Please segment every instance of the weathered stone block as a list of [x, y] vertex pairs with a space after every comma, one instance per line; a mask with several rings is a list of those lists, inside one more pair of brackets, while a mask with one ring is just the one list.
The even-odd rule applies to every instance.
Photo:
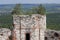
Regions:
[[10, 37], [11, 33], [10, 29], [4, 28], [0, 28], [0, 40], [9, 40], [9, 35]]

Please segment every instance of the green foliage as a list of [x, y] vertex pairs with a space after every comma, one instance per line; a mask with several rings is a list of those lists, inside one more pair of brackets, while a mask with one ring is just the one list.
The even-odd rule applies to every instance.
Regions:
[[0, 28], [7, 28], [12, 29], [13, 25], [12, 27], [12, 15], [3, 15], [3, 13], [0, 17]]
[[60, 13], [48, 13], [47, 15], [46, 13], [47, 21], [46, 19], [47, 23], [47, 28], [51, 29], [60, 30]]
[[32, 7], [30, 11], [30, 15], [33, 14], [38, 14], [45, 15], [46, 11], [45, 7], [41, 4], [37, 7]]
[[30, 10], [27, 10], [26, 15], [30, 15], [30, 17], [33, 13], [32, 7]]
[[17, 15], [22, 14], [21, 11], [21, 4], [16, 4], [16, 5], [13, 10], [12, 13], [12, 14], [16, 14]]
[[36, 10], [38, 14], [44, 15], [46, 12], [46, 11], [45, 7], [41, 4], [40, 4], [37, 9], [38, 10]]
[[21, 15], [22, 14], [29, 14], [27, 15], [36, 14], [41, 14], [41, 15], [45, 14], [46, 11], [44, 6], [41, 4], [37, 7], [33, 7], [26, 11], [26, 13], [22, 13], [24, 12], [22, 9], [21, 4], [16, 4], [16, 5], [13, 10], [12, 13], [13, 14]]

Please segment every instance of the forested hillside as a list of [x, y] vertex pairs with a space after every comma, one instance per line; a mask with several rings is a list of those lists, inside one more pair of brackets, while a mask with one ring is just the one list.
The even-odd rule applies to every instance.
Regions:
[[60, 30], [60, 13], [50, 13], [48, 14], [47, 15], [47, 21], [46, 19], [47, 23], [47, 28], [58, 30]]
[[3, 13], [0, 17], [0, 29], [1, 27], [8, 28], [12, 29], [13, 25], [12, 27], [12, 23], [13, 19], [12, 21], [12, 15], [11, 14], [3, 15]]

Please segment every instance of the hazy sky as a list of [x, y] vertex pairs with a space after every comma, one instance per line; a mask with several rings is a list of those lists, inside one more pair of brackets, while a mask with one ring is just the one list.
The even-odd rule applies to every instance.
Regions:
[[42, 4], [49, 3], [53, 3], [60, 4], [60, 0], [0, 0], [0, 4], [14, 4], [18, 3], [25, 4], [37, 4], [44, 3]]

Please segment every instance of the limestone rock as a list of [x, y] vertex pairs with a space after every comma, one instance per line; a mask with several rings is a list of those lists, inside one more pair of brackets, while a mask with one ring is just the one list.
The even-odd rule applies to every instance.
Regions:
[[9, 35], [10, 37], [11, 33], [10, 29], [4, 28], [0, 28], [0, 40], [9, 40]]
[[48, 29], [50, 30], [46, 30], [45, 33], [45, 40], [60, 40], [60, 31], [52, 30]]

